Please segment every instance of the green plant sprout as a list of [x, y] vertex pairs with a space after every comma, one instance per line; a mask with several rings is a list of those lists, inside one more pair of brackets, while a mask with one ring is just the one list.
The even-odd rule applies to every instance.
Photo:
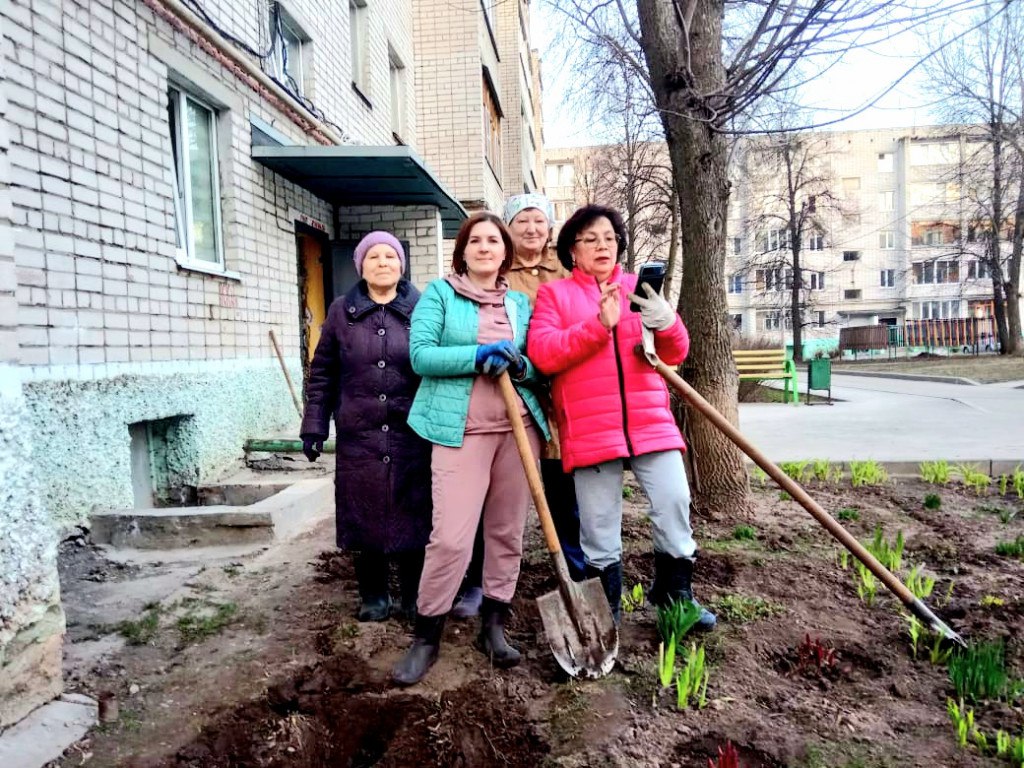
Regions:
[[957, 744], [962, 748], [966, 747], [969, 735], [974, 729], [974, 714], [972, 709], [965, 709], [962, 699], [959, 704], [951, 698], [947, 700], [947, 711], [957, 733]]
[[850, 461], [851, 481], [853, 487], [883, 485], [888, 479], [888, 475], [885, 469], [877, 461], [871, 460], [863, 461]]
[[796, 461], [782, 462], [779, 466], [785, 474], [799, 483], [803, 483], [812, 478], [813, 473], [809, 468], [810, 461], [805, 460], [801, 461]]
[[1004, 646], [1002, 642], [981, 642], [970, 646], [954, 654], [949, 658], [948, 667], [949, 678], [960, 700], [982, 701], [987, 699], [998, 700], [1005, 698], [1010, 692], [1012, 688], [1006, 667]]
[[827, 482], [834, 477], [834, 466], [826, 459], [814, 459], [812, 462], [812, 474], [815, 479], [822, 483]]
[[917, 658], [919, 642], [924, 632], [923, 625], [917, 617], [910, 614], [901, 614], [908, 625], [907, 631], [911, 642], [912, 657], [916, 660]]
[[892, 544], [884, 537], [881, 525], [875, 527], [873, 539], [869, 542], [864, 542], [865, 546], [872, 555], [891, 571], [896, 572], [902, 567], [902, 558], [905, 542], [902, 530], [898, 532], [895, 540]]
[[659, 679], [662, 688], [667, 688], [671, 686], [675, 671], [675, 664], [676, 642], [674, 637], [668, 641], [667, 646], [665, 642], [659, 643], [658, 670]]
[[676, 679], [677, 693], [677, 709], [688, 709], [690, 698], [695, 698], [698, 709], [702, 709], [707, 705], [706, 692], [710, 673], [705, 664], [705, 649], [702, 644], [698, 650], [694, 642], [686, 654], [686, 661]]
[[1018, 535], [1015, 540], [998, 542], [995, 547], [995, 552], [1001, 556], [1014, 557], [1024, 560], [1024, 535]]
[[1019, 498], [1024, 499], [1024, 470], [1018, 465], [1015, 469], [1012, 478], [1012, 485], [1015, 492]]
[[999, 492], [1000, 496], [1005, 496], [1007, 492], [1010, 478], [1006, 473], [1002, 473], [999, 478]]
[[768, 479], [767, 473], [759, 466], [754, 466], [754, 477], [759, 481], [759, 486], [763, 488], [766, 484]]
[[759, 597], [754, 597], [738, 594], [729, 594], [713, 600], [712, 604], [716, 612], [725, 620], [737, 623], [749, 623], [781, 612], [783, 607]]
[[631, 486], [623, 485], [621, 493], [623, 499], [628, 500], [632, 500], [634, 496], [634, 490]]
[[658, 606], [656, 623], [659, 634], [664, 641], [673, 641], [680, 642], [685, 635], [696, 625], [700, 618], [701, 610], [693, 600], [684, 600], [682, 601], [672, 601], [669, 606]]
[[840, 510], [837, 514], [837, 518], [842, 521], [855, 521], [859, 519], [859, 511], [855, 508], [847, 507]]
[[792, 496], [788, 492], [784, 491], [779, 491], [779, 500], [783, 501], [787, 501], [792, 500]]
[[849, 570], [849, 560], [850, 554], [847, 550], [843, 550], [839, 552], [839, 565], [842, 570]]
[[943, 644], [943, 637], [940, 633], [936, 633], [933, 637], [932, 647], [930, 651], [929, 660], [932, 665], [936, 666], [948, 663], [952, 652], [952, 648]]
[[735, 540], [756, 540], [757, 536], [756, 529], [749, 525], [739, 525], [734, 528], [732, 535]]
[[1001, 607], [1006, 603], [1002, 598], [992, 595], [987, 594], [981, 598], [980, 605], [983, 607]]
[[950, 467], [948, 461], [924, 462], [920, 464], [920, 473], [923, 481], [930, 484], [944, 485], [949, 483], [951, 475]]
[[940, 607], [947, 607], [951, 602], [955, 584], [955, 580], [950, 580], [948, 587], [943, 597], [943, 601]]
[[973, 489], [977, 495], [982, 495], [989, 487], [991, 483], [991, 479], [987, 473], [980, 471], [976, 465], [970, 465], [963, 463], [957, 466], [957, 470], [960, 475], [965, 486]]
[[935, 579], [922, 573], [923, 565], [916, 565], [910, 572], [906, 581], [906, 585], [918, 600], [922, 600], [930, 596], [935, 585]]
[[636, 583], [628, 593], [623, 593], [621, 597], [622, 607], [625, 612], [631, 613], [642, 608], [645, 602], [644, 591], [643, 587], [641, 583]]
[[862, 563], [858, 561], [855, 565], [858, 579], [856, 584], [858, 597], [869, 607], [873, 606], [877, 593], [878, 587], [878, 583], [877, 579], [871, 571]]
[[940, 509], [942, 502], [941, 497], [937, 494], [927, 494], [924, 498], [923, 505], [926, 509], [933, 510]]

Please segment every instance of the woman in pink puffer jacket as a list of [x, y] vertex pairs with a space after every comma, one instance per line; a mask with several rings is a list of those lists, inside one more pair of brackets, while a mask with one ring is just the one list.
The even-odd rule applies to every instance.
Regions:
[[[689, 334], [678, 316], [660, 295], [635, 296], [636, 275], [623, 274], [617, 261], [626, 248], [626, 230], [617, 211], [592, 204], [579, 209], [563, 226], [556, 243], [559, 257], [572, 277], [540, 286], [528, 336], [528, 356], [541, 371], [550, 376], [564, 468], [573, 473], [581, 518], [581, 542], [589, 576], [600, 578], [617, 622], [622, 589], [621, 536], [623, 470], [626, 460], [650, 500], [655, 556], [655, 581], [648, 597], [655, 606], [692, 598], [692, 576], [696, 550], [689, 519], [690, 495], [681, 453], [686, 448], [672, 414], [667, 386], [640, 351], [645, 328], [653, 334], [656, 354], [669, 365], [679, 365], [689, 352]], [[703, 609], [699, 627], [709, 629], [715, 625], [714, 615]], [[642, 307], [639, 313], [629, 311], [630, 299]]]

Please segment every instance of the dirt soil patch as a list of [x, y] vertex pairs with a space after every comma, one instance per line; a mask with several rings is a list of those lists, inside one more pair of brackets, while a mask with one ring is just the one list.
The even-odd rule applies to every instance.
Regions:
[[[494, 671], [472, 645], [475, 623], [450, 621], [439, 660], [423, 684], [402, 691], [388, 685], [388, 672], [410, 641], [409, 626], [396, 620], [362, 625], [353, 619], [357, 601], [351, 558], [332, 549], [333, 530], [327, 523], [304, 537], [234, 565], [208, 569], [188, 583], [197, 601], [238, 606], [231, 618], [184, 644], [172, 610], [155, 611], [150, 633], [137, 645], [126, 644], [74, 678], [73, 687], [88, 694], [113, 693], [120, 703], [118, 720], [101, 726], [67, 752], [57, 766], [207, 767], [290, 766], [444, 766], [705, 768], [727, 741], [736, 746], [741, 768], [937, 768], [1009, 765], [972, 747], [960, 748], [945, 706], [952, 689], [945, 666], [929, 662], [930, 645], [913, 654], [898, 602], [881, 592], [871, 607], [858, 597], [855, 570], [844, 566], [839, 548], [801, 508], [772, 489], [756, 487], [753, 519], [695, 520], [701, 551], [695, 586], [700, 598], [720, 613], [719, 630], [691, 640], [704, 644], [710, 669], [706, 707], [677, 710], [676, 691], [661, 689], [656, 670], [659, 640], [653, 611], [646, 606], [623, 614], [618, 667], [599, 681], [569, 681], [548, 653], [534, 599], [555, 586], [538, 530], [532, 525], [509, 633], [525, 655], [520, 667]], [[929, 604], [972, 641], [1003, 639], [1012, 676], [1024, 678], [1024, 561], [995, 554], [995, 544], [1024, 535], [1024, 504], [1015, 497], [977, 496], [956, 485], [938, 489], [913, 480], [854, 490], [846, 484], [813, 486], [812, 495], [832, 513], [847, 509], [845, 524], [860, 540], [869, 540], [878, 525], [890, 541], [902, 530], [906, 543], [903, 571], [920, 563], [936, 582]], [[626, 585], [650, 585], [653, 562], [644, 498], [634, 487], [627, 502], [623, 535]], [[1024, 736], [1024, 714], [1020, 702], [975, 702], [975, 722], [993, 742], [996, 728]], [[938, 492], [943, 502], [937, 511], [923, 508], [925, 494]], [[92, 562], [77, 571], [83, 579], [102, 571]]]
[[925, 354], [913, 358], [882, 362], [866, 362], [844, 361], [833, 365], [833, 372], [849, 371], [918, 374], [966, 378], [982, 383], [989, 383], [1024, 380], [1024, 357], [1015, 356], [985, 355], [942, 356], [930, 354]]

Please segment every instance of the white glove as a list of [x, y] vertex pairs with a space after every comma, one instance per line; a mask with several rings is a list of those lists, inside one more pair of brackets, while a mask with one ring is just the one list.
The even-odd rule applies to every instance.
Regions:
[[636, 303], [640, 308], [641, 319], [644, 326], [656, 331], [663, 331], [669, 329], [675, 324], [677, 316], [668, 302], [652, 289], [650, 285], [645, 283], [641, 285], [648, 298], [642, 298], [633, 293], [629, 293], [630, 300]]

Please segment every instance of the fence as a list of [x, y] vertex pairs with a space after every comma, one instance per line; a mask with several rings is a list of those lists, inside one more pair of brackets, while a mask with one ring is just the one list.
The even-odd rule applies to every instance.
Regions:
[[966, 349], [975, 353], [996, 348], [996, 338], [993, 318], [952, 318], [932, 320], [910, 320], [901, 325], [878, 325], [840, 328], [839, 352], [848, 350], [853, 351], [888, 350], [892, 352], [901, 348], [908, 349], [912, 347]]

